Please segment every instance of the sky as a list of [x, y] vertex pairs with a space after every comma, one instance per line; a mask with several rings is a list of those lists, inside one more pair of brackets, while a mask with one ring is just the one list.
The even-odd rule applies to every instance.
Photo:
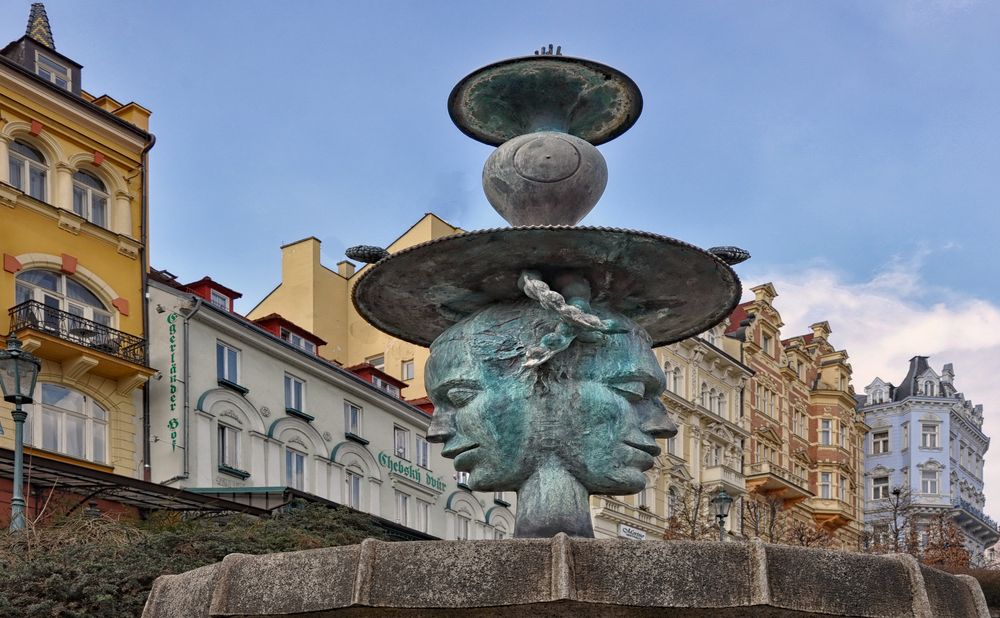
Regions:
[[[774, 281], [787, 336], [807, 331], [808, 324], [827, 319], [833, 328], [832, 344], [849, 352], [858, 392], [876, 376], [898, 384], [912, 355], [928, 355], [934, 369], [953, 362], [958, 389], [985, 407], [987, 435], [1000, 436], [1000, 382], [993, 375], [1000, 360], [1000, 275], [994, 249], [1000, 221], [1000, 3], [987, 0], [678, 2], [496, 2], [406, 1], [336, 2], [52, 0], [45, 2], [58, 50], [84, 65], [83, 88], [149, 107], [157, 143], [151, 153], [151, 263], [189, 282], [208, 275], [245, 295], [236, 308], [247, 312], [280, 281], [280, 245], [311, 235], [322, 239], [322, 261], [332, 268], [351, 244], [388, 244], [427, 211], [467, 230], [505, 225], [481, 193], [480, 172], [491, 148], [467, 138], [453, 126], [446, 111], [447, 94], [462, 77], [483, 65], [555, 43], [566, 53], [613, 65], [633, 78], [643, 92], [644, 112], [632, 130], [602, 147], [610, 179], [602, 201], [582, 223], [647, 230], [707, 247], [731, 243], [748, 249], [754, 258], [736, 268], [747, 287]], [[1000, 520], [1000, 445], [987, 454], [987, 512]], [[21, 37], [30, 2], [3, 0], [6, 39]]]

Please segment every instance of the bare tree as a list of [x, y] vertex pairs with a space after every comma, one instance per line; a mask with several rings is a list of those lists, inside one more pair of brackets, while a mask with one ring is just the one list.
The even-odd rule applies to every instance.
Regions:
[[919, 553], [919, 543], [917, 538], [915, 522], [911, 521], [912, 499], [909, 489], [905, 487], [894, 487], [888, 497], [875, 501], [874, 508], [869, 512], [874, 515], [871, 528], [862, 538], [862, 551], [869, 553], [902, 553], [908, 550]]
[[760, 538], [770, 543], [780, 543], [785, 524], [784, 501], [777, 494], [760, 492], [755, 489], [745, 497], [743, 508], [743, 527], [744, 533], [750, 536]]
[[717, 539], [718, 528], [713, 516], [710, 503], [710, 495], [708, 489], [700, 484], [692, 484], [678, 498], [672, 510], [664, 537], [669, 540], [684, 539], [694, 540], [705, 539]]

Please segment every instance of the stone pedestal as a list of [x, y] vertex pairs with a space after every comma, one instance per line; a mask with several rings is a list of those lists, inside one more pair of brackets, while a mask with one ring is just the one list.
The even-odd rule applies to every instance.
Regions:
[[573, 539], [561, 534], [550, 539], [458, 542], [384, 542], [367, 539], [360, 545], [256, 556], [233, 554], [218, 563], [177, 575], [163, 576], [156, 581], [143, 614], [145, 618], [252, 616], [367, 617], [536, 616], [569, 617], [598, 616], [771, 617], [826, 616], [948, 618], [989, 617], [980, 584], [970, 577], [950, 575], [922, 565], [907, 555], [876, 556], [762, 544], [758, 542], [679, 542]]

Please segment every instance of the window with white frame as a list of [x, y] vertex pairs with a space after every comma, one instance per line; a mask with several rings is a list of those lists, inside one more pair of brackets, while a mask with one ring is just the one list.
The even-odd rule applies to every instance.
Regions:
[[493, 534], [495, 540], [503, 540], [509, 536], [509, 532], [507, 529], [506, 524], [499, 520], [494, 522], [494, 530]]
[[427, 503], [420, 500], [416, 500], [415, 517], [415, 523], [414, 528], [419, 531], [427, 533], [428, 532], [430, 505]]
[[218, 423], [218, 460], [220, 465], [235, 469], [240, 469], [240, 430], [224, 424]]
[[376, 355], [366, 358], [365, 362], [369, 364], [377, 370], [384, 371], [385, 362], [383, 354]]
[[35, 73], [40, 77], [68, 91], [72, 91], [71, 71], [69, 67], [51, 57], [36, 50], [35, 55]]
[[464, 509], [462, 509], [456, 512], [455, 520], [456, 524], [456, 540], [469, 540], [470, 536], [470, 530], [472, 522], [472, 515]]
[[889, 431], [887, 430], [874, 432], [872, 434], [872, 444], [871, 453], [874, 455], [884, 454], [889, 452]]
[[9, 181], [11, 185], [39, 201], [46, 201], [48, 168], [45, 158], [37, 149], [22, 140], [14, 140], [9, 145]]
[[421, 467], [425, 468], [429, 468], [429, 444], [425, 437], [418, 435], [416, 438], [416, 464]]
[[921, 493], [928, 494], [939, 494], [938, 487], [939, 472], [935, 470], [925, 470], [921, 472]]
[[304, 411], [304, 399], [305, 381], [286, 373], [284, 376], [284, 384], [285, 406], [287, 410]]
[[230, 307], [230, 298], [227, 296], [216, 290], [212, 289], [210, 292], [210, 304], [220, 309], [228, 311]]
[[725, 417], [727, 414], [727, 400], [725, 394], [720, 392], [717, 398], [716, 403], [716, 408], [715, 412], [719, 415]]
[[361, 490], [362, 474], [354, 470], [347, 470], [345, 477], [345, 498], [348, 506], [361, 511]]
[[885, 499], [889, 498], [889, 476], [881, 476], [872, 478], [872, 497], [874, 500]]
[[285, 453], [285, 474], [286, 486], [303, 491], [305, 490], [305, 469], [306, 455], [292, 448], [286, 448]]
[[[111, 326], [111, 314], [96, 294], [70, 276], [52, 271], [41, 269], [28, 269], [17, 274], [15, 281], [15, 304], [31, 301], [35, 301], [43, 305], [42, 315], [37, 316], [42, 322], [40, 326], [49, 330], [61, 331], [65, 326], [71, 335], [79, 327], [81, 334], [88, 329], [85, 322], [76, 319], [88, 320], [106, 326]], [[65, 312], [71, 316], [69, 324], [63, 324], [59, 311]], [[90, 337], [94, 335], [93, 330], [89, 330]]]
[[668, 438], [667, 441], [667, 450], [668, 454], [675, 455], [677, 454], [676, 439], [676, 435]]
[[931, 424], [923, 423], [921, 426], [921, 448], [938, 448], [938, 424]]
[[820, 429], [820, 445], [831, 445], [832, 421], [828, 419], [822, 419]]
[[279, 329], [280, 338], [296, 347], [311, 353], [315, 354], [316, 350], [316, 345], [312, 342], [286, 328], [282, 327]]
[[240, 352], [239, 350], [220, 341], [217, 341], [216, 349], [217, 371], [217, 379], [226, 381], [237, 385], [239, 381], [239, 364]]
[[107, 190], [103, 182], [93, 174], [83, 170], [73, 173], [73, 209], [76, 214], [97, 225], [104, 228], [109, 227], [108, 214], [108, 195]]
[[846, 449], [847, 447], [847, 427], [845, 422], [841, 421], [838, 424], [839, 447]]
[[923, 387], [923, 394], [926, 396], [935, 396], [935, 386], [934, 382], [930, 381], [925, 381]]
[[39, 382], [36, 387], [33, 410], [28, 416], [24, 430], [24, 443], [47, 450], [98, 463], [107, 463], [108, 423], [109, 418], [107, 410], [90, 397], [74, 390], [59, 385]]
[[345, 432], [359, 437], [363, 436], [362, 415], [363, 411], [361, 406], [345, 400], [344, 403], [345, 427]]
[[778, 397], [777, 394], [769, 390], [766, 392], [766, 396], [767, 412], [770, 416], [775, 417]]
[[414, 360], [410, 359], [401, 362], [401, 380], [408, 381], [414, 379], [415, 369]]
[[396, 508], [395, 519], [396, 523], [406, 526], [409, 525], [410, 495], [397, 490], [395, 492], [395, 510]]
[[394, 426], [394, 452], [396, 456], [405, 459], [409, 459], [409, 431], [406, 429], [398, 426]]
[[902, 431], [902, 441], [901, 450], [907, 450], [909, 447], [909, 441], [910, 437], [909, 432], [909, 422], [903, 423], [901, 427]]
[[831, 499], [831, 473], [827, 472], [821, 472], [819, 485], [820, 493], [820, 497], [823, 499]]
[[701, 385], [700, 399], [700, 403], [703, 407], [707, 408], [709, 404], [709, 387], [704, 381]]
[[395, 397], [400, 397], [400, 391], [399, 387], [384, 380], [377, 376], [371, 375], [372, 384], [381, 390]]

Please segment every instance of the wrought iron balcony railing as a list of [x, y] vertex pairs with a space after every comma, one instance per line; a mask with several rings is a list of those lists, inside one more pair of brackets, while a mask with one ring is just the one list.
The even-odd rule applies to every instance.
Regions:
[[61, 310], [37, 301], [26, 301], [9, 309], [11, 332], [27, 328], [50, 334], [64, 340], [140, 365], [146, 365], [146, 346], [143, 338], [116, 330], [106, 325]]
[[987, 515], [979, 508], [966, 500], [959, 498], [955, 498], [951, 501], [953, 506], [971, 513], [995, 531], [1000, 530], [997, 523], [994, 519]]

